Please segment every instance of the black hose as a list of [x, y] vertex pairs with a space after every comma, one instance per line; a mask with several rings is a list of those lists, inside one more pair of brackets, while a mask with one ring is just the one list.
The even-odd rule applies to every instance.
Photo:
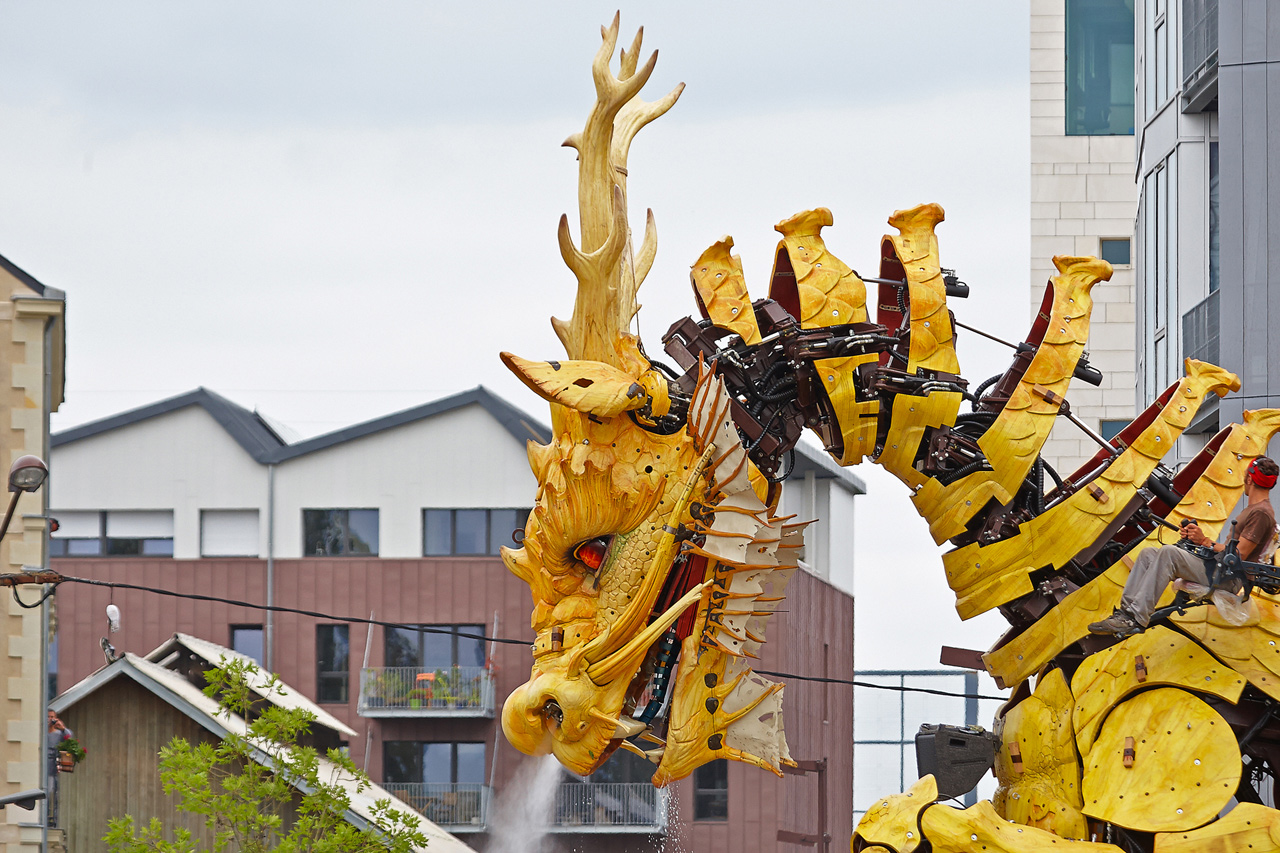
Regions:
[[956, 416], [956, 420], [957, 424], [968, 423], [981, 423], [989, 425], [995, 421], [998, 417], [998, 413], [992, 412], [971, 412], [967, 413], [961, 413]]
[[1041, 457], [1040, 462], [1043, 468], [1055, 483], [1057, 488], [1060, 489], [1063, 487], [1064, 483], [1061, 477], [1055, 469]]
[[973, 396], [975, 404], [983, 396], [984, 392], [1003, 378], [1004, 374], [997, 374], [980, 383], [973, 392]]
[[1045, 511], [1044, 498], [1044, 464], [1042, 458], [1038, 457], [1033, 468], [1034, 481], [1033, 479], [1033, 509], [1036, 515], [1040, 515]]
[[978, 459], [960, 468], [951, 474], [949, 479], [946, 485], [956, 482], [968, 475], [981, 469], [987, 461], [984, 459]]

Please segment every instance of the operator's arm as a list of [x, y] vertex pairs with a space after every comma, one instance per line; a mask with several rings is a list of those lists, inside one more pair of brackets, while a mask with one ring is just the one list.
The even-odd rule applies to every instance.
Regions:
[[1238, 553], [1241, 558], [1246, 561], [1252, 561], [1256, 555], [1260, 554], [1263, 544], [1242, 536], [1238, 541]]

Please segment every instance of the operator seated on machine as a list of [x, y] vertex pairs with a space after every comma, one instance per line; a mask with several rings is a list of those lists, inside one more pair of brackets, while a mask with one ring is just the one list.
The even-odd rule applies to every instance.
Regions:
[[[1088, 626], [1090, 633], [1125, 637], [1141, 632], [1147, 628], [1161, 594], [1173, 580], [1179, 579], [1207, 587], [1210, 583], [1204, 559], [1178, 545], [1167, 545], [1157, 548], [1147, 548], [1139, 554], [1126, 581], [1120, 605], [1111, 616]], [[1280, 466], [1269, 457], [1259, 457], [1250, 464], [1245, 478], [1244, 495], [1248, 503], [1231, 525], [1240, 558], [1246, 561], [1261, 561], [1269, 558], [1267, 551], [1274, 551], [1276, 523], [1269, 496], [1280, 472]], [[1221, 552], [1228, 546], [1210, 541], [1195, 522], [1190, 522], [1182, 527], [1183, 537], [1194, 545]]]

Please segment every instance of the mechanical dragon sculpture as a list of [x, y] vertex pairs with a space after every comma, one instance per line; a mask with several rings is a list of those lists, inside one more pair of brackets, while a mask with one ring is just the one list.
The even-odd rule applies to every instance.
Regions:
[[[579, 283], [572, 318], [552, 321], [569, 360], [534, 362], [504, 352], [503, 362], [551, 405], [554, 439], [528, 449], [539, 490], [520, 548], [503, 551], [508, 568], [532, 587], [534, 641], [532, 675], [505, 703], [501, 720], [509, 741], [528, 754], [552, 753], [575, 773], [590, 774], [618, 747], [643, 754], [656, 764], [654, 785], [665, 785], [720, 757], [779, 771], [790, 760], [783, 730], [783, 685], [756, 675], [749, 664], [795, 565], [804, 526], [775, 512], [795, 442], [808, 427], [843, 466], [873, 460], [905, 482], [936, 543], [952, 543], [942, 562], [963, 619], [997, 608], [1012, 625], [980, 664], [1014, 693], [996, 716], [995, 799], [963, 810], [941, 803], [933, 776], [871, 805], [852, 840], [853, 850], [1016, 851], [1075, 850], [1209, 851], [1280, 848], [1280, 812], [1268, 807], [1280, 751], [1280, 598], [1255, 593], [1245, 625], [1231, 625], [1211, 606], [1189, 607], [1128, 640], [1090, 636], [1085, 626], [1112, 611], [1137, 552], [1178, 538], [1161, 523], [1190, 518], [1215, 537], [1242, 493], [1247, 467], [1280, 428], [1280, 410], [1254, 411], [1222, 430], [1177, 474], [1160, 464], [1207, 397], [1240, 389], [1235, 375], [1197, 360], [1144, 411], [1077, 472], [1059, 477], [1039, 455], [1057, 419], [1071, 416], [1065, 397], [1071, 378], [1098, 379], [1084, 358], [1094, 286], [1110, 278], [1111, 265], [1095, 258], [1058, 257], [1038, 315], [1005, 372], [971, 389], [958, 370], [955, 321], [946, 301], [968, 290], [941, 262], [935, 232], [944, 210], [932, 203], [892, 214], [875, 278], [862, 278], [827, 249], [821, 233], [832, 215], [822, 208], [784, 219], [767, 299], [751, 302], [729, 237], [712, 245], [693, 263], [691, 279], [702, 320], [682, 319], [662, 339], [679, 372], [651, 359], [629, 328], [657, 246], [652, 211], [639, 250], [633, 251], [626, 206], [627, 152], [636, 132], [674, 105], [682, 87], [651, 103], [638, 98], [657, 60], [638, 63], [641, 33], [610, 70], [619, 28], [615, 17], [592, 64], [597, 97], [584, 129], [564, 143], [578, 150], [580, 235], [575, 247], [566, 217], [559, 225], [560, 252]], [[877, 285], [875, 320], [866, 308], [867, 282]]]

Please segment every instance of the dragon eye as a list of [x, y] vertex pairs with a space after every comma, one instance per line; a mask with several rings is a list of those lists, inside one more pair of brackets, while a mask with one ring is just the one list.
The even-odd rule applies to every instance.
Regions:
[[610, 545], [610, 540], [606, 538], [597, 538], [580, 543], [574, 550], [573, 557], [593, 570], [598, 570], [602, 565]]

